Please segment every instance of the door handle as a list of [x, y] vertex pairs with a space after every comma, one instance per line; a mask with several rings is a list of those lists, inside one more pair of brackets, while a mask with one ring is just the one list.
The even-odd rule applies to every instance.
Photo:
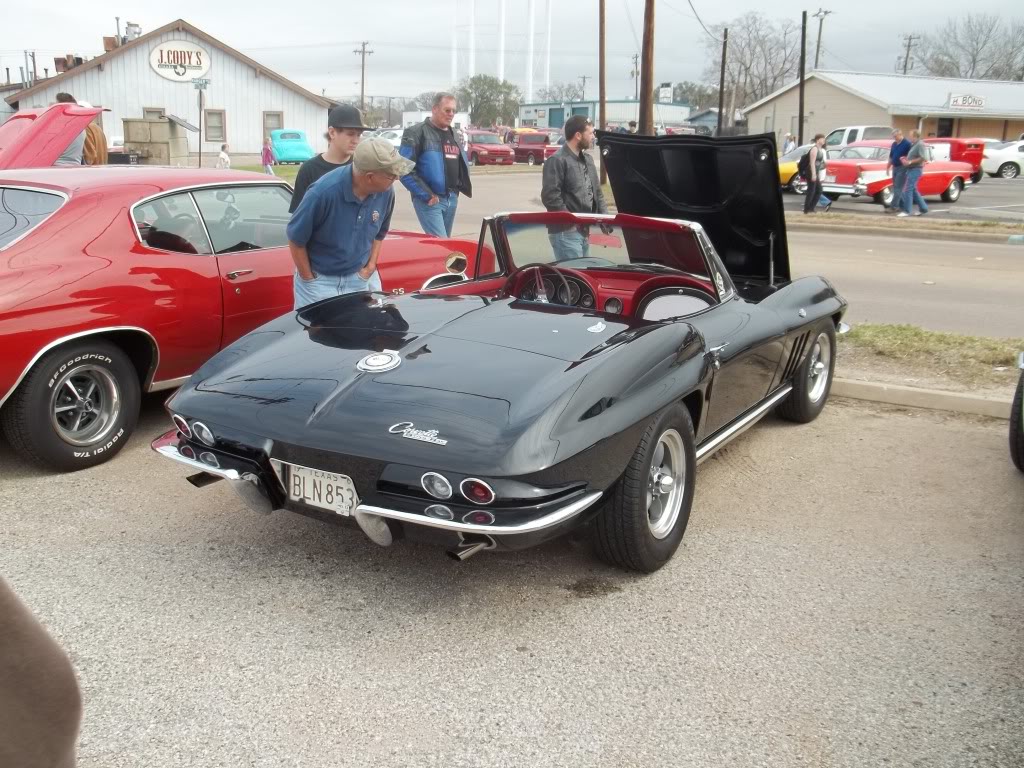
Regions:
[[254, 271], [251, 269], [242, 269], [238, 270], [235, 270], [227, 273], [226, 277], [230, 280], [234, 280], [241, 276], [250, 274]]

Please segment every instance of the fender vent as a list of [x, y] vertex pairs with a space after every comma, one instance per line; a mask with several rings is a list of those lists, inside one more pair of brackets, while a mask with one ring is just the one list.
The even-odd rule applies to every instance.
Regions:
[[785, 383], [791, 379], [803, 358], [807, 343], [810, 334], [806, 332], [795, 339], [791, 349], [790, 356], [788, 360], [781, 379], [781, 383]]

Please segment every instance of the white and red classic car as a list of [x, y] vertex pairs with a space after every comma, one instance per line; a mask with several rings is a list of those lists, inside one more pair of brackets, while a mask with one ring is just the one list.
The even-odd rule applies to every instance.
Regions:
[[[893, 198], [892, 178], [887, 169], [890, 141], [871, 140], [853, 143], [843, 149], [839, 157], [827, 161], [823, 184], [823, 194], [834, 200], [843, 195], [872, 197], [875, 202], [888, 206]], [[937, 159], [926, 163], [918, 189], [922, 196], [940, 196], [944, 202], [956, 202], [964, 189], [970, 185], [974, 168], [970, 163], [941, 159]]]

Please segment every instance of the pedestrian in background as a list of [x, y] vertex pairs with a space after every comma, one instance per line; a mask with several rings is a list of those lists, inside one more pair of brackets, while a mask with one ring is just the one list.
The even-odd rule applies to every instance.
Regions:
[[[86, 131], [83, 131], [75, 137], [53, 165], [57, 166], [81, 165], [83, 160]], [[57, 103], [77, 105], [78, 103], [74, 96], [65, 92], [56, 93], [55, 99]]]
[[890, 149], [886, 172], [892, 179], [892, 199], [885, 209], [885, 213], [896, 213], [901, 207], [901, 203], [906, 177], [906, 168], [903, 164], [903, 159], [911, 149], [912, 145], [904, 136], [900, 129], [896, 129], [892, 132], [893, 142]]
[[231, 165], [231, 160], [229, 154], [229, 145], [225, 143], [221, 145], [221, 147], [216, 164], [216, 169], [230, 169]]
[[906, 156], [900, 160], [906, 170], [906, 174], [901, 201], [902, 210], [896, 217], [908, 217], [914, 204], [918, 205], [918, 216], [928, 214], [928, 207], [918, 189], [918, 185], [923, 174], [924, 166], [929, 158], [929, 147], [921, 138], [919, 130], [911, 130], [910, 135], [912, 145]]
[[785, 155], [792, 151], [792, 150], [796, 148], [796, 143], [792, 135], [793, 134], [786, 133], [784, 139], [782, 154]]
[[[108, 157], [107, 139], [99, 123], [101, 118], [98, 114], [86, 127], [84, 134], [83, 153], [83, 164], [92, 166], [108, 164]], [[86, 102], [78, 102], [79, 107], [93, 108]]]
[[287, 227], [289, 247], [296, 268], [293, 287], [295, 309], [338, 295], [382, 289], [376, 262], [389, 229], [395, 198], [393, 183], [413, 170], [415, 164], [399, 155], [389, 141], [372, 138], [360, 143], [354, 152], [352, 162], [328, 174], [310, 187]]
[[815, 135], [813, 145], [808, 152], [807, 171], [807, 186], [803, 211], [806, 214], [814, 213], [814, 209], [822, 195], [823, 172], [825, 167], [826, 155], [824, 150], [825, 136], [819, 133]]
[[309, 187], [324, 175], [350, 163], [364, 131], [369, 130], [363, 123], [362, 113], [351, 105], [340, 105], [329, 111], [326, 138], [329, 146], [326, 152], [316, 155], [302, 164], [296, 177], [290, 210], [293, 214], [297, 209]]
[[[594, 161], [588, 150], [594, 145], [594, 127], [583, 117], [578, 115], [570, 118], [564, 128], [565, 142], [556, 153], [543, 164], [541, 200], [548, 211], [566, 211], [576, 213], [608, 213]], [[557, 262], [585, 258], [589, 252], [589, 228], [570, 224], [553, 224], [548, 226], [549, 239]]]
[[450, 238], [457, 209], [459, 193], [471, 198], [472, 192], [468, 161], [452, 128], [452, 124], [456, 111], [456, 100], [454, 95], [442, 92], [435, 95], [432, 105], [432, 113], [424, 122], [405, 129], [401, 142], [400, 154], [415, 164], [415, 170], [402, 178], [403, 185], [410, 191], [414, 208], [423, 231], [427, 234]]
[[270, 137], [265, 137], [262, 149], [261, 159], [265, 172], [270, 175], [276, 175], [273, 169], [273, 165], [275, 160]]

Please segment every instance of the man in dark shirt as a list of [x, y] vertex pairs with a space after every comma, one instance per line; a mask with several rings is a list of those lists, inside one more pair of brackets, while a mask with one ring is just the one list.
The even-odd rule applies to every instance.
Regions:
[[[566, 123], [564, 130], [566, 141], [558, 151], [543, 164], [541, 200], [548, 211], [566, 211], [574, 213], [607, 214], [607, 207], [601, 188], [594, 161], [588, 151], [594, 145], [594, 128], [583, 116], [572, 116]], [[556, 260], [561, 261], [587, 257], [589, 253], [589, 227], [569, 224], [553, 224], [548, 226], [549, 237]]]
[[901, 200], [906, 178], [906, 168], [903, 164], [902, 160], [910, 151], [912, 144], [905, 138], [901, 129], [895, 129], [892, 133], [893, 141], [890, 150], [887, 166], [887, 174], [891, 176], [893, 196], [889, 206], [884, 211], [888, 213], [897, 213], [901, 208]]
[[295, 180], [293, 196], [289, 210], [294, 214], [310, 185], [327, 173], [350, 163], [363, 131], [368, 129], [362, 122], [362, 116], [357, 108], [347, 105], [339, 105], [330, 111], [327, 132], [328, 148], [327, 152], [316, 155], [302, 164]]
[[438, 93], [433, 100], [432, 115], [422, 123], [409, 127], [404, 131], [399, 154], [417, 164], [415, 170], [400, 180], [411, 193], [413, 205], [422, 228], [426, 234], [444, 237], [451, 237], [460, 192], [470, 198], [472, 191], [467, 158], [451, 127], [456, 111], [456, 98], [448, 93]]

